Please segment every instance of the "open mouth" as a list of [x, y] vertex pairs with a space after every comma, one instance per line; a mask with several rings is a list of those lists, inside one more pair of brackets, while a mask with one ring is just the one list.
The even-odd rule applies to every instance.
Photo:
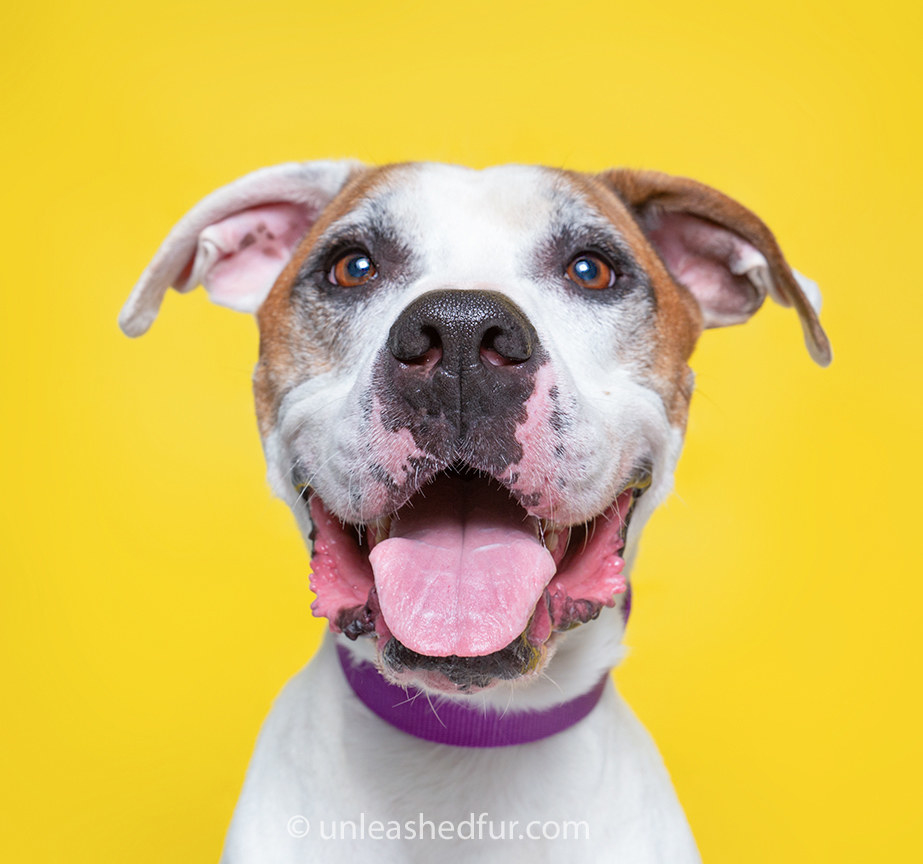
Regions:
[[329, 618], [333, 629], [353, 638], [375, 636], [384, 673], [397, 680], [410, 673], [438, 689], [470, 692], [503, 680], [527, 676], [541, 667], [556, 634], [593, 619], [627, 589], [621, 554], [636, 501], [650, 485], [650, 471], [639, 470], [604, 512], [579, 526], [561, 526], [529, 515], [504, 486], [485, 474], [457, 466], [441, 472], [393, 514], [367, 525], [345, 525], [329, 512], [316, 494], [308, 500], [315, 528], [311, 586], [317, 597], [312, 606], [313, 614]]

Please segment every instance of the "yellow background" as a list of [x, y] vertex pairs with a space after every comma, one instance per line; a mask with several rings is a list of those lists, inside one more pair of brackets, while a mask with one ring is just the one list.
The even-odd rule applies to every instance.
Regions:
[[820, 282], [836, 360], [828, 371], [811, 365], [792, 312], [767, 307], [746, 327], [706, 333], [694, 360], [699, 383], [675, 494], [649, 525], [636, 572], [636, 610], [627, 635], [633, 652], [616, 679], [664, 753], [706, 862], [919, 861], [920, 753], [920, 419], [920, 4], [664, 2], [469, 3], [146, 3], [54, 2], [6, 5], [0, 21], [2, 134], [3, 568], [3, 861], [215, 861], [260, 722], [279, 688], [311, 655], [324, 628], [310, 616], [306, 558], [290, 514], [269, 497], [248, 388], [258, 342], [251, 320], [210, 306], [202, 295], [171, 296], [149, 336], [132, 343], [115, 328], [117, 309], [171, 224], [208, 191], [256, 167], [293, 159], [354, 156], [373, 162], [420, 158], [484, 165], [512, 160], [595, 170], [615, 164], [656, 168], [703, 179], [747, 203], [772, 226], [793, 265]]

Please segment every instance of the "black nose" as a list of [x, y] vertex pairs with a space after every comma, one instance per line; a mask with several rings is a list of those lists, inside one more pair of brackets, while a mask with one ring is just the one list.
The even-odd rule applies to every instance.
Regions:
[[507, 298], [495, 292], [444, 290], [424, 294], [406, 308], [391, 328], [388, 345], [393, 356], [402, 363], [432, 367], [440, 365], [445, 373], [460, 375], [483, 364], [494, 367], [525, 363], [532, 357], [535, 341], [535, 331], [525, 315]]
[[534, 390], [536, 371], [547, 359], [532, 325], [522, 310], [501, 294], [485, 291], [441, 290], [422, 295], [406, 307], [391, 327], [386, 348], [382, 353], [376, 382], [388, 425], [395, 430], [404, 428], [411, 432], [417, 446], [432, 459], [444, 463], [461, 460], [470, 466], [495, 475], [521, 459], [523, 450], [515, 434], [527, 415], [527, 401]]

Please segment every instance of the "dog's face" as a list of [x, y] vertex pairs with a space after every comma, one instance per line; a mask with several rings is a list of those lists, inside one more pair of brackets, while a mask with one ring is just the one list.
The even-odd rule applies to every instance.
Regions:
[[654, 174], [619, 172], [593, 177], [534, 167], [506, 167], [477, 171], [441, 165], [402, 165], [373, 170], [339, 162], [261, 171], [208, 198], [170, 236], [127, 307], [122, 326], [140, 331], [152, 318], [167, 283], [187, 290], [201, 280], [220, 303], [258, 311], [260, 356], [254, 380], [257, 413], [273, 489], [289, 503], [313, 549], [314, 611], [347, 637], [375, 639], [381, 669], [390, 679], [443, 691], [471, 691], [539, 673], [567, 631], [626, 601], [627, 571], [641, 527], [669, 488], [686, 421], [693, 380], [687, 363], [702, 327], [746, 320], [767, 294], [798, 307], [812, 353], [823, 363], [830, 356], [815, 314], [765, 226], [740, 206], [702, 185]]

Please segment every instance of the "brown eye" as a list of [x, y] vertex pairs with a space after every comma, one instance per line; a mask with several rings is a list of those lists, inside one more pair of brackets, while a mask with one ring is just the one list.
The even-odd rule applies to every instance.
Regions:
[[372, 280], [377, 274], [377, 269], [374, 263], [366, 253], [354, 250], [343, 255], [334, 263], [328, 274], [329, 281], [338, 286], [351, 288], [361, 286]]
[[615, 273], [611, 266], [597, 254], [588, 253], [581, 253], [572, 260], [566, 270], [566, 274], [569, 279], [581, 287], [594, 290], [604, 289], [612, 286], [615, 281]]

